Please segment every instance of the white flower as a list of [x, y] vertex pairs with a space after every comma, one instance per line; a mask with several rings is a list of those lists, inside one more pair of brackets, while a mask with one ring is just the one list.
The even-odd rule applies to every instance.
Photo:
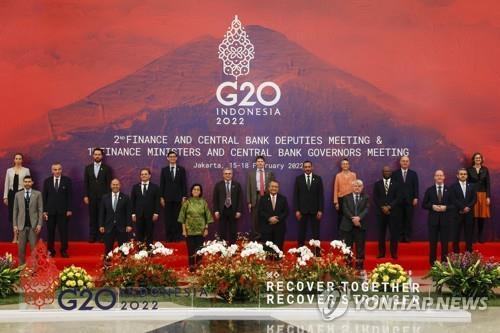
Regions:
[[121, 250], [123, 254], [127, 256], [129, 253], [129, 248], [127, 247], [123, 248]]
[[330, 244], [332, 248], [339, 249], [341, 253], [347, 256], [352, 256], [353, 254], [351, 250], [343, 241], [337, 240], [333, 240]]
[[309, 242], [309, 244], [310, 246], [319, 247], [321, 246], [321, 244], [320, 240], [316, 240], [312, 239]]
[[302, 266], [306, 265], [309, 260], [314, 257], [314, 255], [312, 251], [306, 246], [302, 246], [298, 248], [293, 248], [289, 249], [288, 253], [294, 254], [298, 253], [300, 255], [297, 259], [297, 264], [301, 266]]
[[279, 256], [277, 257], [281, 258], [283, 257], [283, 253], [279, 248], [279, 247], [272, 242], [267, 240], [266, 245], [267, 246], [274, 250], [274, 252]]
[[157, 249], [159, 248], [163, 248], [165, 246], [160, 242], [158, 241], [152, 246]]

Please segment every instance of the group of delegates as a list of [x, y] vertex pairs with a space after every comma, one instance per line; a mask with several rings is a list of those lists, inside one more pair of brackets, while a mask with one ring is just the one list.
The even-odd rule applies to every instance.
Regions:
[[[287, 198], [279, 192], [280, 185], [273, 173], [265, 168], [265, 157], [257, 156], [254, 169], [248, 171], [245, 189], [234, 179], [232, 168], [223, 168], [221, 180], [214, 186], [212, 211], [203, 196], [202, 184], [193, 184], [188, 196], [186, 170], [177, 163], [177, 155], [174, 150], [167, 153], [168, 165], [162, 168], [159, 186], [151, 182], [151, 171], [147, 168], [140, 169], [140, 182], [134, 185], [130, 195], [123, 193], [119, 179], [113, 178], [111, 168], [103, 162], [104, 154], [103, 149], [95, 148], [92, 153], [93, 161], [84, 170], [84, 202], [89, 208], [89, 243], [103, 240], [106, 254], [112, 250], [115, 243], [122, 244], [132, 237], [140, 242], [153, 243], [154, 224], [160, 219], [160, 209], [164, 210], [165, 238], [170, 243], [186, 238], [190, 269], [194, 269], [199, 261], [196, 253], [207, 236], [209, 224], [216, 221], [218, 225], [217, 236], [231, 244], [236, 241], [239, 220], [246, 209], [250, 213], [252, 223], [251, 238], [265, 243], [270, 240], [282, 250], [290, 211]], [[23, 167], [23, 155], [18, 153], [14, 157], [14, 166], [6, 171], [4, 201], [9, 209], [9, 222], [13, 224], [14, 240], [19, 243], [19, 261], [24, 264], [26, 243], [33, 248], [45, 220], [48, 226], [48, 250], [51, 257], [56, 255], [54, 246], [55, 230], [58, 229], [61, 243], [60, 255], [68, 258], [68, 220], [72, 215], [72, 183], [70, 178], [62, 174], [62, 164], [57, 162], [51, 166], [52, 175], [44, 181], [42, 192], [35, 190], [29, 169]], [[442, 261], [446, 258], [449, 239], [451, 233], [455, 253], [459, 251], [460, 231], [464, 230], [467, 251], [472, 251], [473, 229], [477, 224], [479, 241], [483, 241], [484, 220], [490, 217], [490, 179], [481, 154], [474, 153], [472, 167], [459, 169], [457, 175], [458, 181], [450, 187], [444, 184], [444, 173], [440, 169], [435, 172], [433, 185], [425, 193], [421, 207], [429, 211], [428, 225], [431, 263], [435, 262], [438, 239], [442, 247]], [[400, 168], [394, 171], [386, 165], [382, 171], [382, 178], [374, 184], [372, 200], [376, 210], [378, 237], [378, 258], [386, 257], [386, 234], [389, 229], [391, 258], [397, 259], [398, 242], [409, 242], [411, 238], [413, 214], [419, 200], [419, 182], [417, 173], [409, 168], [410, 160], [407, 155], [400, 158]], [[342, 159], [340, 172], [334, 177], [332, 201], [338, 215], [337, 225], [339, 238], [357, 249], [355, 267], [362, 270], [364, 264], [366, 235], [366, 219], [370, 205], [369, 197], [363, 192], [364, 184], [351, 169], [348, 159]], [[320, 223], [324, 210], [324, 190], [322, 177], [313, 172], [313, 162], [304, 161], [302, 174], [296, 177], [293, 192], [293, 208], [298, 227], [298, 246], [304, 245], [309, 228], [313, 239], [320, 239]]]

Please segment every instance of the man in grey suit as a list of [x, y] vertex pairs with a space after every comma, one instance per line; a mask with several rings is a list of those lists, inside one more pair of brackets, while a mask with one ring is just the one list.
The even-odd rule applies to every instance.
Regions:
[[255, 240], [260, 240], [259, 219], [257, 208], [259, 201], [267, 192], [270, 181], [275, 180], [274, 174], [270, 171], [265, 171], [265, 158], [262, 156], [257, 156], [255, 164], [257, 168], [247, 173], [246, 194], [248, 209], [252, 217], [252, 238]]
[[363, 182], [359, 179], [352, 182], [353, 189], [353, 193], [344, 197], [343, 206], [343, 215], [340, 226], [340, 238], [352, 249], [354, 243], [356, 247], [356, 269], [361, 270], [364, 268], [366, 229], [365, 220], [368, 214], [369, 203], [368, 196], [363, 193]]
[[13, 227], [14, 233], [18, 235], [18, 249], [19, 265], [25, 264], [26, 247], [28, 240], [31, 248], [31, 253], [33, 253], [36, 245], [38, 235], [40, 234], [43, 222], [43, 206], [42, 195], [39, 191], [32, 189], [34, 183], [31, 176], [25, 176], [23, 180], [24, 190], [17, 192], [15, 196], [13, 210]]

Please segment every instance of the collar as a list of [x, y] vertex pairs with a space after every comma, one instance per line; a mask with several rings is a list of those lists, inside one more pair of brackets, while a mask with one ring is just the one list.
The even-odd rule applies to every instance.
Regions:
[[96, 163], [98, 162], [94, 162], [94, 166], [99, 166], [100, 167], [102, 163], [103, 162]]
[[436, 188], [440, 187], [444, 188], [444, 184], [438, 185], [440, 184], [435, 184], [435, 185]]
[[176, 164], [171, 165], [173, 164], [169, 164], [169, 168], [172, 169], [173, 168], [177, 168]]
[[119, 198], [120, 195], [120, 192], [114, 193], [115, 192], [110, 193], [112, 194], [112, 196], [113, 198], [116, 194]]
[[141, 186], [145, 186], [143, 185], [149, 186], [149, 181], [147, 182], [143, 183], [145, 182], [141, 182]]

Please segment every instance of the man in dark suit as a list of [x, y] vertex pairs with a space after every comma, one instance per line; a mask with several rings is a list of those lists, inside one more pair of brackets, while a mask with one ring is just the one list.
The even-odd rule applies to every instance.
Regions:
[[233, 177], [233, 173], [232, 169], [227, 167], [223, 169], [223, 180], [218, 182], [214, 187], [213, 196], [213, 203], [215, 220], [219, 222], [219, 235], [220, 239], [224, 240], [230, 244], [234, 244], [236, 240], [237, 230], [237, 222], [240, 218], [243, 210], [243, 192], [240, 184], [232, 179]]
[[279, 191], [279, 184], [276, 180], [269, 181], [268, 192], [261, 198], [257, 209], [260, 222], [261, 241], [265, 244], [267, 241], [271, 241], [281, 249], [279, 250], [283, 250], [284, 239], [286, 230], [286, 222], [289, 212], [288, 204], [286, 197], [278, 193]]
[[473, 213], [473, 208], [477, 199], [476, 191], [474, 185], [468, 182], [467, 181], [468, 174], [466, 168], [461, 168], [458, 170], [457, 177], [458, 181], [450, 187], [453, 200], [454, 211], [452, 225], [453, 252], [460, 253], [459, 249], [460, 233], [463, 228], [466, 245], [466, 250], [472, 253], [473, 249], [472, 247], [473, 239], [473, 224], [474, 220]]
[[174, 151], [168, 151], [167, 158], [170, 164], [161, 170], [160, 188], [161, 204], [165, 211], [165, 237], [168, 242], [174, 242], [182, 240], [182, 229], [181, 224], [177, 222], [181, 205], [187, 198], [187, 189], [186, 170], [181, 166], [177, 165], [177, 153]]
[[246, 194], [248, 209], [252, 216], [252, 238], [256, 240], [260, 239], [260, 221], [257, 207], [261, 198], [266, 194], [270, 181], [275, 180], [274, 174], [270, 171], [265, 171], [265, 160], [264, 156], [257, 156], [255, 162], [256, 169], [249, 171], [247, 175]]
[[400, 240], [403, 242], [410, 242], [412, 231], [412, 224], [414, 212], [414, 207], [418, 206], [419, 190], [419, 182], [417, 173], [409, 168], [410, 164], [410, 160], [408, 156], [402, 156], [400, 160], [400, 169], [394, 171], [392, 177], [394, 181], [400, 183], [402, 188], [403, 198], [400, 204], [401, 216]]
[[[305, 161], [303, 164], [303, 168], [304, 174], [297, 176], [295, 180], [294, 191], [294, 203], [295, 215], [298, 222], [298, 247], [305, 245], [308, 224], [311, 226], [312, 238], [316, 240], [320, 240], [320, 221], [322, 217], [324, 206], [324, 192], [322, 179], [319, 175], [313, 174], [313, 166], [311, 161]], [[316, 248], [316, 255], [319, 255], [320, 249]]]
[[93, 243], [100, 240], [99, 230], [99, 214], [100, 202], [103, 195], [109, 192], [110, 183], [112, 178], [111, 168], [102, 162], [104, 154], [104, 151], [100, 148], [95, 148], [93, 151], [93, 158], [94, 162], [85, 168], [84, 177], [84, 190], [85, 194], [84, 198], [84, 202], [89, 208], [89, 242]]
[[105, 251], [106, 256], [111, 250], [112, 252], [115, 241], [118, 241], [118, 247], [129, 240], [129, 233], [133, 231], [131, 219], [131, 203], [129, 197], [120, 191], [121, 186], [119, 179], [113, 179], [111, 182], [111, 193], [105, 194], [102, 198], [100, 208], [99, 223], [100, 227], [99, 230], [104, 237]]
[[58, 228], [61, 245], [60, 252], [62, 257], [66, 258], [70, 257], [67, 252], [68, 246], [68, 220], [72, 214], [72, 182], [69, 177], [62, 175], [62, 164], [57, 162], [51, 165], [52, 176], [47, 178], [44, 183], [42, 193], [44, 210], [43, 214], [48, 226], [48, 250], [51, 257], [55, 256], [54, 242], [55, 236], [55, 229]]
[[437, 245], [438, 239], [440, 239], [441, 247], [441, 261], [446, 261], [448, 250], [448, 244], [450, 231], [450, 227], [453, 209], [452, 195], [447, 186], [444, 184], [445, 176], [443, 170], [437, 170], [434, 175], [435, 184], [426, 190], [422, 204], [423, 208], [429, 211], [428, 218], [428, 225], [430, 249], [429, 261], [432, 266], [437, 259]]
[[136, 240], [149, 244], [153, 244], [154, 224], [159, 220], [160, 206], [160, 190], [159, 186], [151, 182], [151, 171], [147, 167], [140, 170], [140, 183], [134, 185], [131, 193], [132, 217], [132, 221], [135, 225], [136, 236]]
[[376, 208], [376, 215], [378, 227], [378, 254], [377, 258], [383, 258], [386, 254], [386, 236], [387, 228], [389, 228], [390, 236], [390, 249], [392, 259], [398, 259], [397, 251], [400, 232], [400, 204], [403, 198], [401, 188], [399, 183], [393, 181], [392, 172], [389, 166], [385, 166], [382, 171], [383, 178], [375, 183], [373, 191], [373, 198]]
[[365, 220], [368, 214], [369, 204], [368, 196], [363, 193], [363, 183], [360, 179], [353, 181], [353, 193], [344, 197], [343, 206], [343, 215], [339, 229], [341, 238], [351, 249], [354, 243], [356, 246], [356, 269], [361, 270], [364, 268], [366, 234], [366, 224]]

